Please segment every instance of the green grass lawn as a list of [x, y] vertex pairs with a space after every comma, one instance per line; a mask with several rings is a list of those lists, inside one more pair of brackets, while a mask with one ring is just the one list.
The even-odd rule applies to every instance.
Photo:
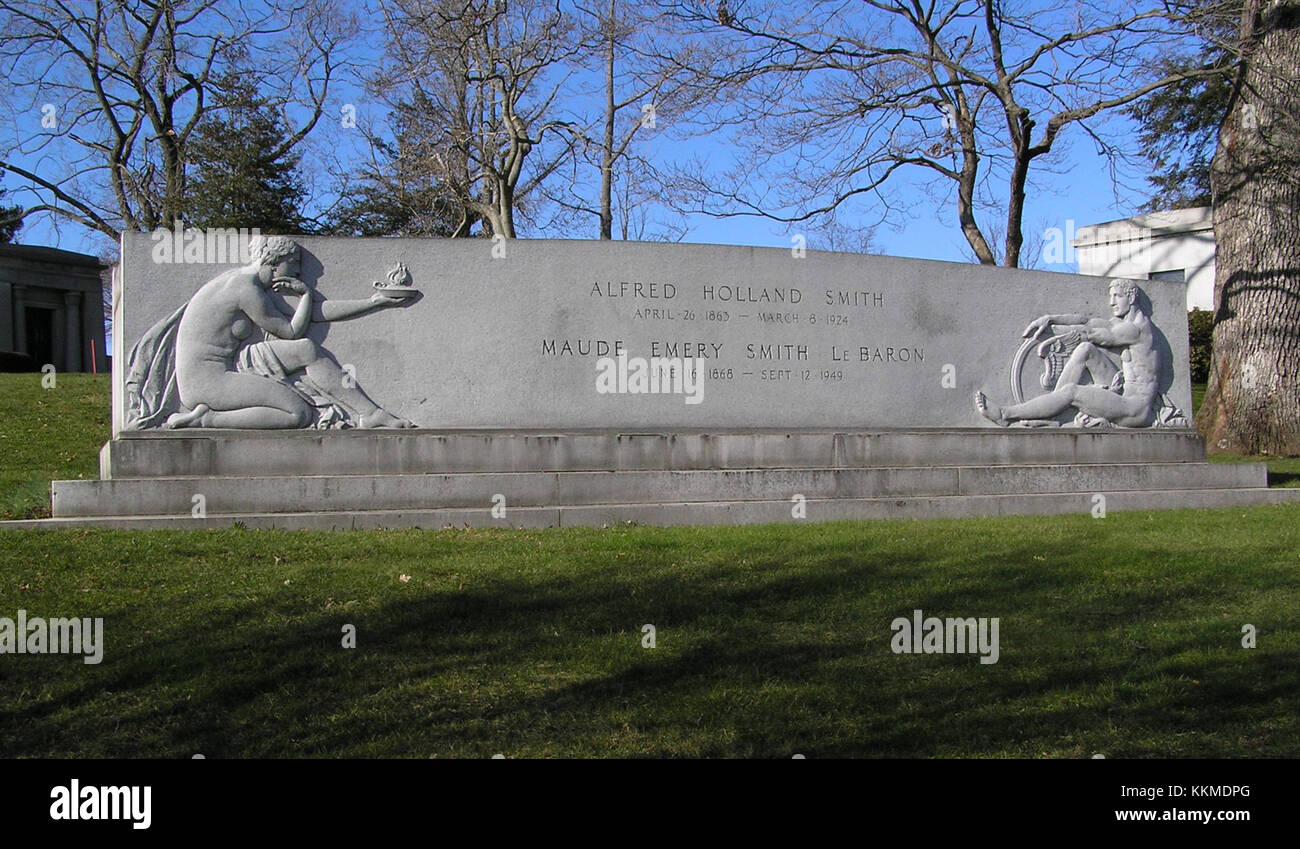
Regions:
[[[1240, 509], [925, 522], [856, 522], [715, 528], [309, 533], [226, 531], [0, 533], [0, 615], [104, 617], [103, 663], [86, 666], [78, 657], [0, 654], [0, 757], [308, 757], [772, 756], [1231, 757], [1300, 756], [1300, 625], [1300, 504]], [[0, 379], [0, 443], [6, 498], [34, 479], [94, 474], [94, 455], [108, 432], [104, 379], [65, 377], [43, 396], [10, 376]], [[927, 615], [1000, 618], [1000, 660], [985, 666], [976, 655], [894, 655], [889, 624], [916, 609]], [[1258, 648], [1241, 647], [1244, 624], [1258, 628]], [[56, 440], [48, 438], [65, 415], [82, 417]], [[356, 626], [356, 649], [342, 648], [344, 625]], [[655, 626], [656, 647], [642, 647], [646, 624]]]
[[0, 519], [41, 518], [49, 516], [49, 481], [98, 477], [98, 451], [109, 438], [111, 429], [110, 384], [108, 375], [69, 374], [56, 376], [55, 387], [47, 389], [42, 387], [42, 374], [0, 374]]
[[[68, 656], [0, 656], [0, 756], [156, 757], [341, 756], [792, 756], [1176, 757], [1293, 756], [1300, 754], [1300, 626], [1296, 553], [1300, 548], [1300, 507], [965, 521], [843, 523], [732, 528], [324, 533], [252, 532], [29, 532], [5, 535], [0, 561], [0, 615], [104, 616], [105, 660], [95, 667]], [[890, 622], [919, 608], [928, 615], [1000, 617], [1000, 660], [983, 666], [974, 655], [895, 655], [890, 648]], [[1259, 648], [1241, 647], [1241, 626], [1257, 627]], [[357, 649], [340, 645], [345, 624], [356, 627]], [[641, 646], [646, 623], [656, 626], [656, 648]]]

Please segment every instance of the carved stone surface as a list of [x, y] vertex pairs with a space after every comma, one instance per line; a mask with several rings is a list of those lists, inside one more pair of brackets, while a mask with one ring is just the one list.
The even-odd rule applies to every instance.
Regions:
[[361, 427], [413, 427], [412, 423], [380, 408], [362, 391], [351, 371], [344, 368], [307, 333], [311, 324], [344, 320], [385, 307], [412, 303], [418, 292], [411, 287], [410, 273], [400, 263], [391, 270], [387, 284], [375, 283], [375, 293], [366, 300], [323, 300], [298, 278], [301, 266], [299, 245], [286, 237], [258, 237], [249, 241], [249, 262], [218, 274], [173, 313], [152, 325], [132, 348], [126, 360], [124, 428], [128, 430], [193, 428], [258, 429]]
[[[1170, 344], [1150, 317], [1150, 300], [1133, 280], [1111, 279], [1108, 290], [1112, 318], [1090, 318], [1082, 314], [1046, 314], [1032, 322], [1023, 334], [1024, 340], [1012, 361], [1010, 380], [1014, 403], [1005, 406], [994, 403], [982, 392], [975, 393], [976, 410], [998, 425], [1053, 426], [1070, 423], [1080, 427], [1190, 427], [1190, 419], [1173, 403], [1162, 383], [1163, 366], [1170, 356]], [[1044, 367], [1037, 385], [1046, 392], [1026, 401], [1023, 389], [1025, 368], [1030, 350], [1035, 350]]]
[[[283, 321], [290, 322], [301, 296], [273, 283], [277, 276], [294, 277], [315, 293], [314, 312], [297, 355], [281, 355], [276, 339], [264, 340], [282, 363], [284, 378], [248, 351], [264, 332], [255, 326], [234, 353], [222, 353], [221, 375], [254, 376], [306, 402], [302, 378], [317, 384], [308, 417], [297, 406], [279, 419], [223, 399], [221, 386], [190, 382], [179, 359], [176, 410], [143, 403], [145, 382], [126, 353], [167, 346], [156, 331], [239, 263], [162, 262], [150, 233], [123, 237], [123, 281], [115, 306], [115, 434], [147, 415], [146, 427], [186, 423], [185, 415], [216, 399], [237, 416], [202, 413], [192, 423], [204, 426], [318, 426], [336, 415], [360, 426], [368, 410], [346, 388], [381, 402], [399, 424], [407, 420], [421, 428], [589, 428], [628, 431], [692, 428], [994, 428], [970, 400], [978, 390], [993, 392], [1006, 403], [1007, 371], [1027, 319], [1069, 305], [1087, 317], [1110, 312], [1105, 282], [1097, 278], [885, 257], [726, 246], [551, 240], [529, 241], [301, 238], [298, 274], [272, 273], [261, 289]], [[1124, 420], [1153, 425], [1165, 407], [1190, 410], [1184, 287], [1174, 283], [1144, 280], [1143, 314], [1153, 327], [1157, 357], [1133, 375], [1154, 380], [1153, 408], [1136, 409]], [[391, 306], [345, 322], [315, 309], [377, 297]], [[1041, 332], [1021, 363], [1034, 382], [1043, 362], [1035, 354], [1047, 337]], [[1056, 350], [1055, 391], [1078, 348]], [[413, 278], [422, 294], [385, 292]], [[1072, 428], [1077, 408], [1046, 418]], [[1094, 356], [1092, 378], [1094, 384], [1105, 369]], [[1130, 388], [1110, 393], [1123, 401]]]

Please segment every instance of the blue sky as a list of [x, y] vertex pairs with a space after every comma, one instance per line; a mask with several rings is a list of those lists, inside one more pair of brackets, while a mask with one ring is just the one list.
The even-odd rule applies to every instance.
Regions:
[[[1026, 233], [1040, 233], [1044, 227], [1065, 227], [1069, 219], [1078, 226], [1132, 216], [1147, 198], [1142, 192], [1123, 187], [1116, 188], [1105, 174], [1109, 166], [1106, 157], [1096, 155], [1086, 144], [1073, 144], [1062, 168], [1039, 177], [1044, 189], [1029, 195], [1025, 220]], [[876, 252], [890, 255], [953, 261], [969, 261], [969, 249], [954, 221], [954, 207], [950, 203], [941, 207], [923, 204], [903, 227], [880, 226], [874, 237]], [[759, 218], [716, 218], [700, 215], [693, 216], [684, 242], [790, 247], [791, 242], [784, 225]], [[105, 249], [106, 238], [65, 222], [56, 227], [47, 220], [38, 220], [23, 228], [18, 241], [92, 253]], [[1072, 268], [1057, 267], [1049, 270], [1066, 271]]]
[[[1117, 187], [1110, 177], [1110, 162], [1095, 151], [1094, 144], [1076, 127], [1067, 128], [1058, 144], [1060, 155], [1053, 172], [1036, 162], [1023, 223], [1027, 252], [1021, 263], [1027, 267], [1036, 263], [1038, 242], [1045, 227], [1065, 228], [1070, 220], [1077, 226], [1131, 216], [1146, 199], [1139, 176], [1130, 173], [1125, 186]], [[937, 203], [913, 180], [922, 175], [901, 171], [893, 181], [903, 201], [914, 204], [900, 226], [881, 225], [874, 233], [873, 251], [892, 255], [968, 262], [971, 254], [955, 222], [955, 210], [950, 193], [946, 202]], [[776, 222], [750, 217], [719, 219], [697, 214], [691, 218], [685, 240], [693, 242], [789, 247], [791, 230]], [[33, 220], [20, 232], [19, 241], [101, 254], [108, 246], [107, 239], [65, 222], [56, 226], [48, 220]], [[323, 122], [311, 142], [317, 152], [326, 150], [346, 156], [359, 150], [360, 134], [338, 131], [335, 120]], [[693, 154], [724, 161], [729, 157], [727, 141], [720, 137], [705, 137], [682, 141], [668, 141], [660, 147], [670, 159], [676, 151], [688, 150]], [[332, 108], [336, 114], [343, 103], [355, 103], [362, 118], [382, 118], [381, 108], [356, 88], [340, 88]], [[1131, 127], [1124, 118], [1108, 118], [1111, 138], [1131, 133]], [[3, 184], [12, 190], [18, 182], [7, 174]], [[365, 50], [373, 55], [383, 47], [374, 43]], [[991, 224], [988, 212], [981, 214], [981, 224]], [[1054, 266], [1050, 270], [1071, 271], [1073, 266]], [[986, 232], [991, 241], [998, 235], [990, 227]], [[322, 195], [328, 197], [331, 189], [322, 185]], [[595, 236], [594, 218], [589, 229]]]
[[[1059, 227], [1064, 232], [1070, 219], [1076, 227], [1133, 216], [1149, 197], [1141, 191], [1121, 185], [1115, 187], [1107, 174], [1110, 163], [1105, 156], [1097, 155], [1088, 144], [1071, 144], [1061, 167], [1039, 174], [1040, 191], [1031, 192], [1027, 200], [1024, 222], [1027, 244], [1047, 227]], [[942, 206], [922, 205], [903, 227], [880, 226], [875, 235], [876, 252], [896, 256], [965, 262], [971, 259], [970, 250], [956, 223], [955, 205], [951, 203]], [[791, 241], [780, 224], [755, 218], [713, 219], [698, 215], [686, 240], [696, 242], [788, 247]], [[1077, 262], [1068, 265], [1046, 268], [1055, 271], [1077, 271]], [[1025, 256], [1024, 267], [1031, 267], [1033, 258]], [[914, 188], [910, 194], [915, 197], [920, 191]]]

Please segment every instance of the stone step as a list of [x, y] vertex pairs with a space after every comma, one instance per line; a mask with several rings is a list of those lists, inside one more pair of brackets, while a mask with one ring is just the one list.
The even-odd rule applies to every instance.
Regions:
[[[613, 525], [627, 523], [654, 525], [692, 525], [770, 523], [864, 519], [915, 519], [1067, 514], [1092, 515], [1097, 505], [1091, 493], [1065, 493], [814, 499], [805, 501], [806, 519], [793, 519], [790, 500], [690, 502], [631, 504], [598, 504], [508, 508], [504, 518], [494, 518], [489, 509], [471, 508], [337, 512], [209, 514], [201, 520], [188, 514], [59, 518], [44, 520], [0, 522], [0, 530], [83, 528], [126, 529], [196, 529], [230, 527], [296, 530], [474, 527], [526, 528]], [[1200, 489], [1106, 492], [1106, 513], [1300, 503], [1300, 489], [1236, 488]]]
[[202, 431], [193, 430], [122, 433], [101, 451], [101, 478], [250, 475], [399, 475], [433, 473], [894, 467], [947, 465], [964, 466], [1071, 463], [1195, 462], [1205, 460], [1204, 440], [1187, 429], [1134, 430], [1055, 428], [985, 428], [962, 429], [858, 430], [645, 430], [640, 432], [511, 430]]
[[470, 473], [378, 476], [263, 476], [56, 481], [51, 485], [54, 517], [188, 514], [201, 494], [203, 508], [210, 514], [470, 508], [489, 509], [502, 498], [507, 508], [565, 505], [787, 500], [797, 494], [809, 499], [964, 495], [1263, 487], [1268, 485], [1266, 465], [1199, 463], [906, 467], [850, 469], [770, 469], [671, 471]]

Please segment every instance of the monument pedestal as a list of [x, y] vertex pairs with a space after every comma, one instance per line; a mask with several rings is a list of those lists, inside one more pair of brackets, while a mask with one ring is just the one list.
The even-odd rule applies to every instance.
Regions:
[[598, 526], [628, 522], [654, 525], [727, 524], [872, 518], [923, 518], [1090, 513], [1104, 494], [1106, 512], [1245, 505], [1300, 500], [1300, 490], [1269, 490], [1265, 464], [1208, 464], [1202, 438], [1188, 430], [975, 429], [671, 431], [640, 432], [459, 430], [289, 431], [188, 431], [125, 433], [104, 447], [100, 480], [54, 482], [52, 525], [144, 528], [245, 526], [284, 529]]
[[1300, 490], [1269, 490], [1264, 464], [1210, 465], [1190, 423], [1191, 401], [1184, 287], [1169, 281], [1131, 281], [872, 256], [726, 246], [527, 240], [285, 238], [257, 235], [224, 251], [195, 237], [178, 256], [164, 234], [124, 233], [115, 309], [113, 438], [102, 454], [100, 481], [60, 481], [52, 485], [53, 519], [33, 526], [322, 528], [727, 523], [1068, 513], [1107, 511], [1255, 504], [1297, 499]]

